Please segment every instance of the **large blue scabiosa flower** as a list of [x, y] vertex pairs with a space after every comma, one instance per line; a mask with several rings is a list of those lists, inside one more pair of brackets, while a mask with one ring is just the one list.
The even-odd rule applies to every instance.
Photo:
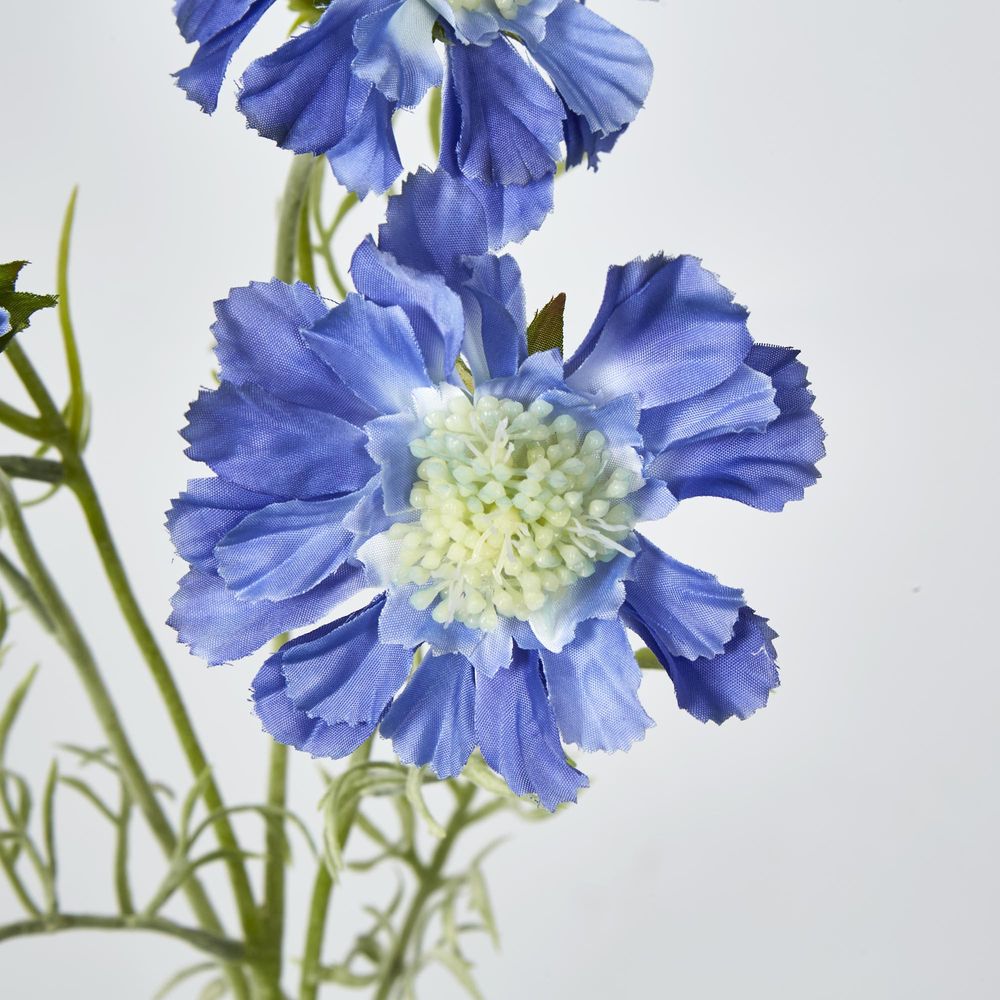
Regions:
[[[268, 55], [251, 63], [241, 81], [238, 105], [252, 127], [286, 149], [327, 156], [339, 181], [359, 194], [385, 191], [402, 171], [391, 120], [395, 110], [415, 108], [430, 88], [444, 83], [442, 166], [475, 183], [512, 189], [507, 198], [525, 200], [524, 211], [551, 202], [552, 178], [564, 144], [571, 166], [610, 148], [641, 109], [652, 79], [652, 64], [642, 45], [575, 0], [316, 0], [316, 22]], [[232, 56], [274, 0], [176, 0], [175, 13], [184, 39], [200, 44], [192, 63], [176, 76], [187, 95], [209, 113], [215, 109], [224, 75]]]
[[[185, 433], [190, 458], [206, 463], [216, 475], [191, 482], [168, 515], [174, 542], [191, 567], [176, 596], [171, 623], [194, 651], [214, 663], [244, 656], [280, 633], [325, 620], [268, 658], [252, 686], [256, 712], [273, 738], [317, 755], [343, 757], [380, 729], [402, 760], [453, 777], [476, 747], [516, 793], [534, 795], [547, 809], [574, 798], [587, 779], [566, 760], [564, 741], [588, 751], [625, 749], [652, 724], [636, 696], [641, 676], [625, 629], [638, 634], [668, 671], [681, 707], [703, 721], [745, 717], [765, 704], [778, 679], [771, 629], [736, 590], [662, 552], [635, 529], [693, 496], [720, 496], [776, 512], [816, 480], [823, 436], [803, 367], [793, 350], [754, 344], [747, 329], [747, 313], [695, 258], [657, 256], [610, 269], [603, 303], [580, 349], [565, 363], [557, 350], [528, 354], [523, 290], [516, 261], [496, 254], [480, 201], [448, 174], [420, 172], [392, 200], [377, 243], [369, 237], [357, 250], [351, 269], [358, 292], [332, 308], [307, 287], [273, 282], [236, 289], [218, 305], [215, 332], [222, 384], [193, 403]], [[374, 586], [375, 598], [346, 617], [328, 620], [341, 600]]]

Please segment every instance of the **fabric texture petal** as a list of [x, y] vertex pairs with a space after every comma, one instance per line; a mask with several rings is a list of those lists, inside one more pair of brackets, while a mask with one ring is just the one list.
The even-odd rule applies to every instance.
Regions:
[[550, 698], [562, 738], [586, 751], [625, 751], [632, 743], [643, 738], [646, 730], [654, 724], [643, 709], [638, 699], [641, 671], [622, 627], [618, 622], [591, 620], [582, 624], [575, 640], [559, 654], [543, 649], [540, 653]]
[[535, 795], [542, 806], [551, 811], [564, 802], [576, 801], [579, 790], [589, 785], [588, 779], [566, 761], [552, 709], [545, 691], [537, 652], [518, 650], [510, 667], [499, 671], [490, 679], [477, 679], [475, 711], [476, 732], [483, 756], [489, 766], [503, 777], [515, 795]]
[[472, 665], [459, 654], [426, 655], [410, 681], [393, 703], [382, 722], [380, 729], [382, 736], [392, 740], [394, 750], [402, 762], [417, 766], [428, 766], [441, 779], [457, 776], [462, 770], [476, 744], [474, 717], [475, 701], [475, 686]]

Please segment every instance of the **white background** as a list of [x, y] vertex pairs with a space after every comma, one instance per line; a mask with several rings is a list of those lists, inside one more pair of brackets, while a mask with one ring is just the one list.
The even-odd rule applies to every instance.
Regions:
[[[585, 760], [594, 788], [554, 822], [516, 827], [490, 868], [504, 951], [473, 949], [487, 999], [635, 997], [720, 998], [986, 998], [1000, 995], [996, 948], [1000, 673], [995, 650], [997, 313], [998, 7], [983, 0], [667, 0], [655, 5], [606, 0], [593, 5], [647, 43], [658, 71], [648, 107], [600, 172], [561, 181], [556, 216], [520, 252], [533, 307], [566, 290], [572, 339], [581, 337], [599, 300], [606, 266], [657, 250], [698, 253], [750, 307], [755, 337], [803, 349], [830, 437], [823, 481], [780, 517], [714, 501], [691, 502], [653, 533], [671, 552], [740, 586], [779, 631], [783, 687], [750, 722], [705, 727], [677, 711], [666, 676], [647, 675], [642, 696], [659, 726], [627, 755]], [[73, 270], [74, 305], [95, 412], [91, 462], [149, 617], [162, 622], [180, 566], [161, 527], [163, 509], [191, 472], [177, 436], [186, 404], [209, 376], [211, 303], [231, 286], [270, 277], [275, 203], [288, 157], [242, 127], [227, 83], [220, 114], [206, 119], [173, 88], [168, 74], [188, 59], [165, 1], [1, 2], [0, 260], [30, 257], [24, 288], [50, 289], [59, 219], [72, 184], [82, 185]], [[144, 668], [118, 622], [77, 512], [65, 499], [33, 513], [32, 522], [82, 619], [151, 769], [182, 787], [187, 779]], [[191, 953], [153, 938], [70, 934], [0, 946], [0, 990], [5, 998], [146, 998]], [[260, 799], [267, 746], [245, 702], [253, 663], [208, 671], [158, 628], [182, 687], [233, 800]], [[20, 615], [0, 681], [0, 695], [37, 659], [44, 668], [10, 750], [11, 764], [40, 779], [56, 741], [101, 742], [71, 669]], [[108, 846], [102, 825], [68, 797], [60, 824], [66, 910], [109, 910]], [[46, 317], [23, 340], [57, 385], [61, 378], [54, 321]], [[297, 760], [293, 800], [318, 830], [313, 766]], [[288, 20], [279, 4], [238, 63], [276, 42]], [[292, 935], [299, 935], [307, 888], [306, 866], [293, 868]], [[148, 888], [160, 868], [155, 850], [137, 847], [137, 881]], [[371, 203], [339, 249], [345, 254], [382, 211]], [[430, 979], [421, 997], [434, 1000], [461, 995], [448, 978]], [[332, 914], [339, 944], [351, 931], [352, 908], [341, 904]], [[406, 130], [413, 166], [424, 148], [420, 120]], [[8, 888], [1, 886], [0, 922], [18, 915]]]

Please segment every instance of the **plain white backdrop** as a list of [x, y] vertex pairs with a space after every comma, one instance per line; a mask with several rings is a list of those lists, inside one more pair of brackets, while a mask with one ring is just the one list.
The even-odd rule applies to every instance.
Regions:
[[[593, 6], [646, 42], [657, 65], [649, 106], [597, 175], [578, 173], [560, 182], [556, 215], [519, 252], [533, 307], [566, 290], [571, 341], [580, 339], [600, 298], [606, 266], [658, 250], [698, 253], [750, 309], [756, 339], [801, 347], [830, 437], [822, 482], [779, 517], [716, 501], [690, 502], [652, 533], [673, 554], [742, 587], [779, 632], [783, 683], [768, 709], [747, 722], [704, 727], [678, 711], [666, 676], [647, 675], [642, 697], [659, 726], [628, 754], [584, 761], [594, 783], [579, 805], [547, 824], [516, 825], [489, 869], [504, 949], [472, 948], [487, 1000], [676, 996], [682, 1000], [996, 997], [1000, 990], [996, 951], [1000, 674], [996, 657], [997, 299], [1000, 150], [996, 135], [998, 6], [985, 0], [664, 0], [657, 4], [596, 0]], [[289, 157], [242, 127], [227, 83], [219, 115], [209, 120], [173, 88], [169, 75], [190, 57], [172, 25], [169, 2], [1, 2], [0, 259], [31, 258], [23, 287], [49, 290], [61, 211], [73, 184], [82, 185], [71, 285], [95, 420], [90, 459], [146, 610], [161, 623], [181, 568], [161, 527], [163, 509], [191, 472], [177, 435], [186, 405], [209, 376], [211, 304], [232, 286], [270, 277], [275, 207]], [[77, 513], [63, 498], [31, 519], [82, 620], [151, 769], [180, 787], [188, 780], [145, 671], [118, 621]], [[191, 954], [153, 938], [70, 934], [0, 946], [0, 993], [11, 1000], [145, 998]], [[254, 663], [209, 670], [158, 629], [219, 773], [235, 801], [260, 798], [267, 746], [245, 702]], [[101, 742], [72, 670], [20, 615], [0, 681], [1, 696], [31, 662], [43, 662], [39, 682], [10, 748], [11, 764], [39, 780], [57, 741]], [[65, 909], [103, 911], [110, 907], [107, 831], [68, 797], [60, 821]], [[26, 334], [24, 345], [59, 385], [57, 329], [49, 317]], [[319, 830], [315, 769], [297, 760], [294, 803]], [[358, 888], [348, 887], [334, 910], [331, 948], [351, 936]], [[288, 18], [279, 3], [236, 67], [279, 40]], [[339, 245], [343, 256], [379, 220], [381, 204], [369, 203]], [[300, 935], [308, 868], [292, 868], [292, 935]], [[156, 851], [137, 847], [136, 882], [148, 888], [161, 868]], [[421, 118], [403, 130], [410, 167], [427, 155]], [[425, 1000], [450, 1000], [463, 994], [444, 975], [426, 980]], [[1, 885], [0, 923], [16, 918], [15, 900]]]

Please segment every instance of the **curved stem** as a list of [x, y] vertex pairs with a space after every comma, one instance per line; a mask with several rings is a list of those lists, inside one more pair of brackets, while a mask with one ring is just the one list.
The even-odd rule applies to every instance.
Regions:
[[290, 170], [280, 209], [275, 261], [275, 277], [284, 282], [290, 284], [295, 280], [299, 227], [303, 203], [305, 199], [315, 158], [309, 154], [303, 154], [295, 157]]
[[67, 206], [60, 238], [57, 272], [58, 316], [67, 366], [70, 393], [67, 408], [67, 424], [74, 439], [80, 440], [84, 420], [85, 400], [81, 361], [70, 311], [68, 272], [71, 242], [78, 192], [78, 188], [74, 188]]
[[[317, 1000], [320, 983], [320, 970], [322, 962], [322, 952], [333, 886], [333, 877], [327, 865], [321, 861], [315, 879], [310, 905], [299, 992], [299, 1000]], [[356, 800], [350, 808], [336, 817], [337, 827], [336, 833], [341, 851], [345, 848], [358, 811], [360, 802]], [[348, 769], [364, 763], [370, 758], [372, 748], [371, 737], [350, 756]]]
[[379, 987], [373, 1000], [387, 1000], [393, 987], [405, 969], [405, 957], [412, 936], [425, 905], [439, 886], [442, 873], [459, 833], [466, 824], [467, 813], [476, 790], [474, 786], [457, 790], [458, 804], [446, 828], [444, 837], [440, 842], [429, 864], [423, 871], [400, 933], [382, 971]]
[[202, 951], [228, 962], [236, 963], [245, 959], [246, 953], [242, 943], [195, 928], [190, 928], [160, 917], [122, 916], [118, 917], [80, 914], [58, 914], [53, 916], [0, 926], [0, 942], [21, 937], [54, 933], [70, 930], [120, 930], [153, 932], [177, 938]]

